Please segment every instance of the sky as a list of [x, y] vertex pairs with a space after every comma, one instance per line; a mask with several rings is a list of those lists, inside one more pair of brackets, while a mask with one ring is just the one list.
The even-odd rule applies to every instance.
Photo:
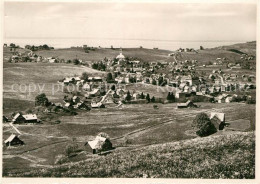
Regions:
[[132, 40], [132, 39], [194, 41], [202, 40], [207, 41], [217, 40], [220, 41], [233, 40], [231, 41], [242, 40], [249, 41], [256, 40], [256, 4], [237, 4], [231, 3], [227, 4], [219, 3], [200, 3], [193, 4], [187, 3], [183, 4], [177, 3], [119, 3], [69, 2], [11, 2], [4, 3], [4, 36], [6, 39], [21, 38], [87, 38], [99, 39], [106, 38]]

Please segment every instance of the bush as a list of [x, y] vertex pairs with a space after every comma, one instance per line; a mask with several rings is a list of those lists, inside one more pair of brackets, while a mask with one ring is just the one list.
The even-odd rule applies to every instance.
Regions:
[[66, 146], [65, 152], [67, 157], [70, 157], [74, 155], [75, 153], [76, 151], [77, 153], [78, 147], [78, 143], [77, 145], [74, 141], [73, 144], [70, 144]]
[[197, 115], [193, 121], [193, 127], [197, 129], [196, 133], [197, 135], [202, 137], [207, 136], [213, 134], [217, 132], [217, 130], [213, 123], [212, 123], [207, 115], [208, 114], [202, 113], [201, 113]]
[[62, 164], [68, 162], [68, 158], [64, 155], [62, 154], [58, 155], [55, 157], [55, 164], [57, 165], [58, 164]]

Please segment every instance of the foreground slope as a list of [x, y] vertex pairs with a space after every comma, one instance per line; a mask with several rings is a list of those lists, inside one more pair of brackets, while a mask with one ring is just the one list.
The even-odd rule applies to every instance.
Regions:
[[99, 156], [74, 164], [65, 165], [47, 169], [35, 169], [29, 172], [12, 174], [8, 173], [3, 174], [7, 176], [46, 177], [151, 177], [184, 178], [255, 178], [255, 136], [253, 132], [246, 133], [244, 132], [237, 132], [225, 134], [223, 131], [223, 135], [217, 135], [204, 138], [197, 138], [189, 140], [162, 144], [155, 145], [144, 147], [127, 152], [119, 151], [106, 156]]

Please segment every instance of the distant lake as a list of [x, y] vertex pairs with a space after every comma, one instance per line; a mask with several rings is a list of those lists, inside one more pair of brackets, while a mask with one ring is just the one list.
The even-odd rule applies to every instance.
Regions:
[[152, 40], [140, 39], [142, 40], [130, 39], [125, 40], [123, 39], [108, 39], [86, 38], [62, 38], [56, 39], [48, 38], [44, 39], [40, 38], [41, 39], [35, 38], [26, 38], [28, 39], [23, 38], [19, 39], [19, 38], [13, 39], [4, 39], [4, 43], [11, 44], [9, 43], [14, 43], [22, 47], [26, 45], [41, 45], [46, 44], [55, 48], [68, 48], [72, 46], [79, 46], [86, 45], [96, 47], [100, 46], [103, 47], [111, 47], [111, 44], [115, 49], [120, 47], [125, 48], [134, 48], [142, 46], [144, 48], [156, 48], [168, 50], [175, 50], [179, 48], [190, 48], [199, 49], [200, 46], [203, 46], [205, 48], [212, 48], [220, 46], [236, 44], [237, 43], [244, 43], [247, 41], [186, 41], [164, 40]]

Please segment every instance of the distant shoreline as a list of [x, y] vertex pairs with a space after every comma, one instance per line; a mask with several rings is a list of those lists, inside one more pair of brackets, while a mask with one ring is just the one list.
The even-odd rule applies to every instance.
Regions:
[[26, 45], [41, 45], [46, 44], [55, 48], [56, 49], [63, 49], [80, 46], [87, 45], [91, 47], [109, 48], [112, 46], [115, 48], [140, 48], [141, 45], [144, 48], [151, 49], [156, 48], [164, 50], [175, 50], [179, 48], [190, 48], [199, 49], [200, 46], [203, 46], [205, 48], [213, 48], [221, 46], [237, 44], [238, 43], [242, 43], [253, 42], [251, 41], [223, 41], [225, 40], [217, 41], [178, 41], [166, 40], [168, 41], [160, 40], [133, 40], [135, 39], [129, 40], [123, 40], [117, 39], [113, 40], [109, 39], [98, 40], [92, 39], [86, 39], [72, 38], [74, 39], [67, 38], [49, 39], [27, 38], [16, 38], [14, 39], [4, 39], [4, 43], [11, 44], [9, 43], [14, 43], [22, 47]]

